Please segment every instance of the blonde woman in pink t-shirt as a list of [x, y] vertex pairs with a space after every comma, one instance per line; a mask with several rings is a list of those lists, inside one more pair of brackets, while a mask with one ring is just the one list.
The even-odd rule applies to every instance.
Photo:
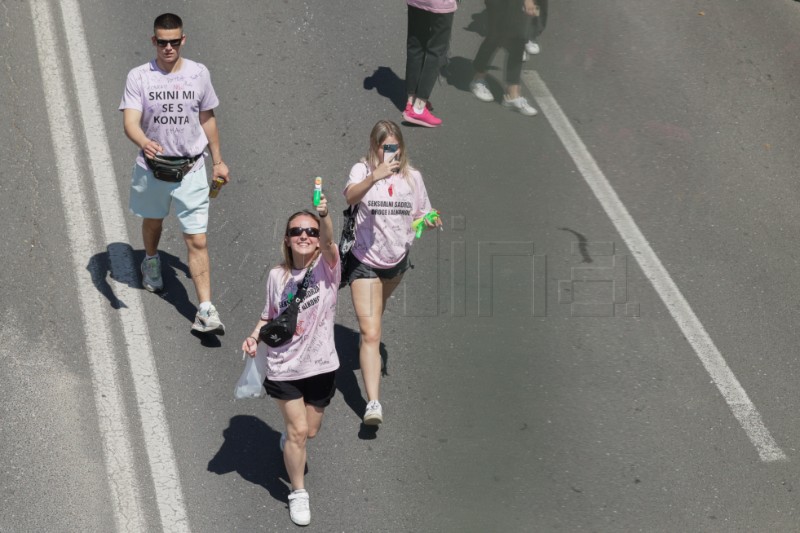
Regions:
[[[249, 337], [244, 339], [242, 349], [253, 358], [258, 350], [267, 350], [267, 376], [264, 385], [268, 394], [276, 400], [283, 416], [286, 428], [281, 436], [280, 445], [292, 490], [288, 498], [291, 520], [300, 526], [310, 523], [309, 495], [304, 486], [307, 440], [315, 437], [320, 429], [324, 412], [335, 392], [334, 377], [339, 361], [334, 342], [334, 321], [341, 270], [337, 245], [333, 241], [333, 228], [328, 214], [327, 201], [323, 195], [315, 213], [303, 210], [294, 214], [287, 221], [283, 245], [284, 262], [270, 271], [266, 286], [266, 303], [260, 319]], [[300, 301], [295, 333], [287, 342], [275, 347], [258, 341], [261, 328], [282, 313], [304, 282], [310, 268], [305, 294]]]
[[350, 285], [353, 302], [359, 323], [361, 341], [359, 353], [360, 364], [368, 401], [363, 421], [367, 425], [379, 425], [384, 419], [379, 397], [381, 363], [379, 349], [381, 340], [382, 318], [387, 300], [403, 279], [403, 273], [410, 267], [409, 252], [415, 236], [411, 223], [432, 210], [421, 174], [410, 165], [401, 130], [396, 123], [383, 119], [373, 127], [370, 137], [368, 156], [352, 167], [344, 195], [349, 206], [358, 206], [356, 217], [355, 243], [351, 251], [353, 267], [343, 276]]

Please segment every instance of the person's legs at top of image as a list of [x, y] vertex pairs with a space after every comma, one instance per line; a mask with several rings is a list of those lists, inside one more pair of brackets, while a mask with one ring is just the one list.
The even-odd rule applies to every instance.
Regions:
[[409, 122], [427, 127], [440, 126], [442, 121], [431, 113], [428, 103], [434, 86], [439, 74], [439, 70], [447, 55], [452, 27], [453, 13], [433, 13], [408, 5], [408, 25], [406, 79], [408, 101], [402, 117]]
[[412, 6], [408, 6], [407, 19], [407, 52], [405, 78], [407, 101], [406, 109], [413, 105], [425, 58], [425, 48], [424, 43], [428, 40], [428, 27], [424, 24], [427, 12], [418, 8]]
[[304, 474], [307, 457], [307, 440], [315, 437], [320, 429], [324, 412], [323, 408], [305, 404], [303, 398], [291, 400], [278, 400], [279, 407], [283, 415], [286, 429], [283, 444], [283, 451], [284, 461], [291, 485], [291, 491], [289, 498], [290, 516], [293, 522], [299, 525], [306, 525], [310, 523], [310, 515], [309, 496], [304, 484]]
[[363, 422], [368, 425], [379, 425], [383, 420], [382, 407], [380, 403], [380, 383], [381, 365], [380, 346], [382, 334], [382, 318], [388, 299], [403, 279], [403, 274], [390, 279], [370, 278], [355, 279], [351, 284], [351, 288], [353, 303], [359, 324], [360, 336], [359, 358], [365, 390], [368, 402]]
[[506, 90], [502, 102], [503, 106], [514, 110], [526, 116], [533, 116], [538, 113], [536, 109], [528, 103], [526, 98], [521, 95], [521, 87], [520, 83], [522, 60], [522, 51], [524, 47], [524, 39], [507, 39], [506, 78]]
[[540, 47], [536, 40], [538, 21], [538, 17], [533, 17], [531, 20], [529, 25], [528, 38], [524, 45], [522, 57], [523, 62], [527, 61], [529, 55], [536, 55], [540, 53]]
[[142, 273], [142, 283], [145, 289], [151, 292], [157, 292], [163, 289], [163, 281], [161, 273], [161, 267], [160, 258], [158, 254], [158, 247], [162, 233], [163, 223], [163, 219], [156, 219], [144, 218], [142, 222], [142, 234], [145, 251], [145, 257], [141, 264], [140, 268]]
[[486, 82], [486, 75], [491, 61], [502, 42], [501, 14], [504, 7], [503, 3], [497, 0], [486, 0], [487, 32], [473, 60], [473, 66], [475, 73], [473, 79], [470, 83], [470, 90], [480, 101], [491, 102], [495, 100]]
[[539, 14], [532, 19], [529, 37], [524, 49], [528, 54], [535, 55], [540, 53], [541, 48], [537, 40], [546, 27], [548, 8], [548, 0], [536, 0], [536, 4], [539, 9]]

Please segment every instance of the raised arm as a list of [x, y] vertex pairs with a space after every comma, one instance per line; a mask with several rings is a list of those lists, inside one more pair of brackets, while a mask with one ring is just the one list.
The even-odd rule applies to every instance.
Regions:
[[320, 202], [316, 209], [320, 217], [320, 235], [319, 240], [320, 252], [323, 258], [331, 268], [335, 267], [339, 259], [339, 255], [338, 250], [333, 240], [333, 225], [329, 214], [326, 197], [322, 193]]

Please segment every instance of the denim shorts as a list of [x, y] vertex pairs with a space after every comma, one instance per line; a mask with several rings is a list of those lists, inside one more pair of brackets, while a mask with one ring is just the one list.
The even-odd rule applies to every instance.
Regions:
[[183, 232], [187, 234], [200, 234], [207, 233], [209, 204], [209, 188], [205, 165], [189, 173], [178, 183], [166, 182], [155, 178], [151, 170], [135, 164], [132, 175], [129, 208], [132, 213], [143, 218], [162, 219], [168, 215], [173, 204], [175, 208], [175, 212]]

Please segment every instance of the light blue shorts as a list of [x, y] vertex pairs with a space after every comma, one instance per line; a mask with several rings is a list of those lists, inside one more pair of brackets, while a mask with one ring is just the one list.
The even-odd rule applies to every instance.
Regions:
[[200, 234], [207, 233], [209, 204], [209, 188], [205, 166], [189, 173], [178, 183], [166, 182], [155, 178], [151, 170], [143, 168], [134, 163], [131, 186], [129, 208], [132, 213], [142, 218], [163, 219], [168, 215], [172, 204], [175, 204], [175, 212], [184, 233], [189, 234]]

